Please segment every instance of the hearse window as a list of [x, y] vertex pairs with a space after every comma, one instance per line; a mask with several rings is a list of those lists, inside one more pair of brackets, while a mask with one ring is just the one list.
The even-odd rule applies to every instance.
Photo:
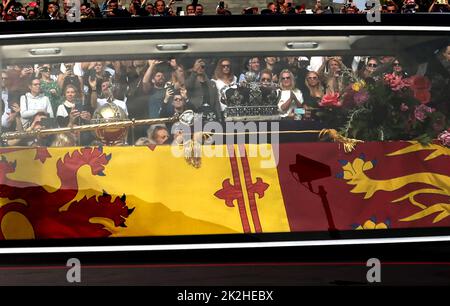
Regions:
[[[107, 60], [99, 56], [92, 56], [87, 60], [54, 60], [42, 58], [33, 62], [28, 59], [4, 59], [2, 69], [2, 144], [9, 146], [30, 146], [34, 145], [55, 146], [94, 145], [101, 143], [109, 145], [132, 145], [169, 144], [178, 138], [179, 132], [172, 121], [157, 120], [161, 118], [175, 118], [189, 109], [205, 122], [216, 121], [222, 124], [231, 121], [265, 121], [294, 122], [297, 129], [308, 123], [323, 128], [339, 130], [344, 136], [365, 140], [377, 140], [414, 139], [426, 133], [435, 137], [447, 127], [449, 106], [449, 89], [450, 46], [440, 38], [434, 53], [422, 54], [419, 48], [372, 54], [346, 51], [324, 52], [246, 52], [240, 55], [235, 52], [216, 54], [180, 54], [164, 56], [108, 56]], [[112, 122], [125, 123], [113, 129], [95, 128], [95, 125]], [[373, 45], [362, 42], [359, 49], [370, 50]], [[89, 131], [76, 128], [85, 125], [94, 126]], [[146, 124], [133, 124], [147, 119]]]

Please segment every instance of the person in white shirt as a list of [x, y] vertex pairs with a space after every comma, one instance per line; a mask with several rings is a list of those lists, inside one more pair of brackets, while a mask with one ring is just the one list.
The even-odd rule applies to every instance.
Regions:
[[295, 82], [294, 77], [291, 71], [287, 69], [281, 71], [279, 78], [279, 84], [280, 88], [278, 91], [278, 99], [277, 103], [279, 112], [281, 117], [294, 117], [294, 112], [296, 108], [301, 108], [303, 103], [303, 96], [301, 91], [295, 87]]
[[85, 124], [90, 122], [91, 116], [90, 112], [87, 109], [81, 102], [77, 101], [78, 95], [77, 88], [70, 84], [66, 86], [64, 94], [65, 99], [63, 103], [59, 105], [57, 109], [56, 118], [57, 122], [60, 127], [64, 127], [71, 126], [75, 124]]
[[22, 124], [24, 128], [28, 127], [31, 123], [31, 118], [39, 112], [44, 112], [49, 114], [50, 118], [54, 118], [54, 116], [51, 104], [49, 98], [41, 93], [40, 86], [40, 78], [32, 78], [29, 84], [29, 90], [31, 91], [20, 97], [20, 113], [22, 120]]
[[225, 90], [232, 86], [237, 85], [237, 77], [233, 75], [232, 71], [231, 60], [223, 58], [219, 60], [216, 67], [212, 81], [215, 82], [218, 93], [222, 111], [227, 107], [226, 102]]

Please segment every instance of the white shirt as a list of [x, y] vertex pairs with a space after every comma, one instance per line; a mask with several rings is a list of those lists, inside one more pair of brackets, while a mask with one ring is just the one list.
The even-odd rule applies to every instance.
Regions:
[[72, 108], [76, 105], [75, 104], [68, 101], [63, 102], [65, 103], [59, 105], [57, 109], [56, 116], [63, 117], [68, 117], [69, 115], [67, 111], [66, 107], [71, 108]]
[[225, 96], [225, 91], [226, 87], [230, 87], [237, 84], [237, 77], [233, 75], [233, 79], [231, 83], [227, 85], [224, 81], [220, 80], [216, 80], [212, 79], [213, 83], [214, 81], [216, 85], [218, 91], [220, 104], [221, 106], [221, 110], [223, 111], [225, 110], [227, 106], [226, 105], [222, 103], [222, 98], [226, 97]]
[[20, 97], [20, 114], [22, 118], [22, 124], [26, 124], [30, 122], [34, 115], [35, 115], [40, 111], [46, 111], [52, 119], [54, 116], [51, 104], [48, 97], [41, 94], [37, 96], [33, 96], [30, 92]]
[[3, 127], [9, 127], [8, 124], [7, 120], [11, 111], [9, 107], [8, 100], [8, 92], [4, 90], [1, 93], [1, 99], [3, 100], [4, 104], [4, 111], [1, 118], [1, 123]]
[[291, 91], [295, 96], [299, 103], [303, 104], [303, 97], [301, 91], [297, 89], [293, 89], [295, 90], [281, 90], [281, 95], [279, 90], [278, 94], [280, 97], [278, 103], [278, 108], [281, 117], [286, 117], [293, 112], [296, 107], [297, 109], [297, 105], [295, 101], [291, 101], [291, 104], [290, 104], [288, 109], [285, 111], [282, 110], [281, 107], [291, 96]]

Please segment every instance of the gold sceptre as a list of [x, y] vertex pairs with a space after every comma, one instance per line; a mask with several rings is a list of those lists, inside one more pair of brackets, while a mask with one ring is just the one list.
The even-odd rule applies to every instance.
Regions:
[[176, 115], [172, 117], [151, 119], [129, 120], [99, 123], [70, 127], [47, 129], [39, 129], [30, 131], [18, 132], [7, 132], [2, 134], [1, 138], [3, 141], [12, 139], [29, 138], [36, 138], [54, 134], [74, 132], [95, 131], [100, 129], [121, 128], [125, 128], [143, 125], [148, 125], [179, 122], [191, 126], [194, 120], [194, 115], [193, 111], [189, 110], [184, 112], [180, 115]]

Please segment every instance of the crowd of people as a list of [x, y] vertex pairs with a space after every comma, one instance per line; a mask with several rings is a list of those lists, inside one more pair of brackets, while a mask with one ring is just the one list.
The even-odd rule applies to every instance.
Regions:
[[[79, 15], [80, 19], [93, 18], [132, 17], [161, 16], [199, 16], [204, 15], [204, 5], [196, 1], [181, 7], [177, 5], [175, 0], [133, 0], [127, 5], [122, 5], [119, 0], [80, 0], [80, 6]], [[1, 19], [5, 21], [46, 19], [51, 20], [68, 19], [68, 16], [76, 18], [76, 13], [72, 8], [74, 0], [63, 0], [61, 8], [59, 1], [50, 1], [41, 7], [40, 0], [35, 0], [26, 4], [13, 0], [3, 0], [0, 5]], [[301, 14], [363, 14], [369, 12], [372, 7], [368, 3], [365, 8], [360, 8], [351, 0], [346, 0], [344, 4], [337, 6], [324, 5], [318, 0], [315, 5], [310, 7], [299, 3], [303, 1], [274, 0], [268, 3], [266, 7], [243, 7], [241, 14], [248, 15]], [[383, 13], [449, 12], [450, 6], [447, 0], [382, 0], [380, 10]], [[214, 11], [218, 15], [232, 15], [225, 1], [219, 1]]]
[[[323, 95], [341, 92], [348, 85], [345, 75], [352, 74], [369, 84], [389, 76], [406, 79], [412, 72], [407, 69], [411, 66], [394, 56], [369, 57], [353, 56], [308, 57], [304, 56], [275, 56], [265, 56], [216, 58], [212, 57], [192, 58], [175, 58], [140, 60], [83, 62], [69, 63], [20, 65], [7, 65], [2, 71], [2, 132], [17, 132], [59, 127], [72, 127], [90, 123], [97, 110], [106, 105], [112, 105], [119, 110], [125, 119], [167, 118], [191, 109], [205, 120], [222, 122], [235, 116], [255, 116], [277, 115], [282, 120], [318, 120], [314, 116], [314, 110], [319, 108]], [[178, 133], [170, 126], [137, 126], [131, 138], [124, 139], [122, 144], [163, 144], [174, 140]], [[99, 141], [91, 132], [78, 134], [67, 133], [60, 137], [10, 139], [5, 145], [62, 145], [91, 144]], [[450, 85], [450, 44], [439, 52], [437, 60], [444, 69], [445, 89]], [[244, 114], [234, 113], [243, 109]], [[448, 92], [444, 93], [444, 98], [448, 98]]]

